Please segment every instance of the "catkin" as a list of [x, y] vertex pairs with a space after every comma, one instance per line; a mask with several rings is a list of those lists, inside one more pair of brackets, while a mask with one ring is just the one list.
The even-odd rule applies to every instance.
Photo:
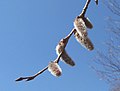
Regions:
[[59, 65], [57, 64], [59, 63], [51, 62], [50, 62], [48, 66], [48, 70], [52, 75], [57, 77], [61, 76], [62, 72], [62, 71]]

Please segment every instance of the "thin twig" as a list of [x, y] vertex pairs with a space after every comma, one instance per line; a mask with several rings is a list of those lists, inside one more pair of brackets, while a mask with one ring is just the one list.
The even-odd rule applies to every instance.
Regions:
[[[35, 74], [36, 75], [25, 77], [21, 77], [15, 80], [16, 81], [20, 81], [24, 80], [28, 81], [32, 80], [36, 77], [42, 73], [49, 68], [48, 67], [48, 66], [44, 68]], [[59, 56], [58, 54], [58, 56], [55, 60], [54, 62], [58, 63], [62, 54], [62, 51]]]
[[75, 30], [75, 28], [73, 28], [71, 32], [65, 37], [65, 39], [70, 38], [73, 33]]
[[39, 71], [39, 72], [34, 75], [36, 77], [42, 73], [49, 68], [47, 67], [49, 66], [46, 67], [43, 69]]
[[61, 56], [63, 52], [61, 52], [55, 60], [54, 62], [59, 63], [60, 59]]
[[20, 81], [24, 80], [28, 81], [32, 80], [36, 77], [42, 73], [49, 68], [47, 67], [49, 66], [45, 67], [45, 68], [41, 70], [37, 73], [35, 75], [26, 77], [20, 77], [14, 81]]
[[85, 5], [80, 15], [78, 16], [82, 18], [84, 17], [86, 12], [88, 8], [88, 6], [91, 0], [87, 0]]

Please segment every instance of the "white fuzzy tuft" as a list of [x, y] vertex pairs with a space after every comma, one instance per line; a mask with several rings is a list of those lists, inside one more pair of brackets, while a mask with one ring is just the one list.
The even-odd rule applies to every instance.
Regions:
[[76, 39], [82, 46], [91, 51], [92, 50], [94, 49], [94, 46], [91, 41], [87, 36], [85, 37], [81, 37], [77, 31], [76, 32], [75, 30], [74, 35]]
[[78, 32], [80, 36], [85, 37], [83, 36], [87, 36], [87, 29], [85, 23], [82, 18], [79, 18], [77, 17], [74, 22], [74, 26], [77, 31]]
[[48, 70], [53, 76], [57, 76], [57, 77], [61, 76], [62, 72], [62, 70], [58, 64], [54, 62], [50, 62], [48, 66]]

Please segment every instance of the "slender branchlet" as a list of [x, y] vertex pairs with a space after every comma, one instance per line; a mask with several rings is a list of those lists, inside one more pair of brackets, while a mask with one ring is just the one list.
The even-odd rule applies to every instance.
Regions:
[[55, 60], [54, 62], [59, 63], [60, 60], [60, 56], [61, 57], [63, 52], [61, 52]]
[[76, 29], [72, 29], [72, 30], [65, 38], [65, 39], [69, 39], [75, 30]]
[[87, 10], [88, 6], [89, 5], [91, 0], [87, 0], [85, 5], [80, 15], [78, 16], [82, 18], [84, 17]]
[[[28, 81], [32, 80], [39, 75], [48, 69], [48, 66], [47, 66], [41, 70], [34, 75], [32, 76], [24, 77], [20, 77], [15, 80], [16, 81], [20, 81], [24, 80]], [[52, 62], [57, 63], [58, 63], [62, 54], [62, 51], [59, 56], [58, 54], [58, 57]]]

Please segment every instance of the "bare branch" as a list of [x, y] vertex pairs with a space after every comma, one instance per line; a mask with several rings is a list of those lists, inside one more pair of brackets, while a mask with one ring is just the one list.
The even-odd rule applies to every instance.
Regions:
[[42, 73], [49, 68], [47, 67], [46, 67], [40, 71], [36, 74], [32, 76], [25, 77], [21, 77], [15, 80], [16, 81], [20, 81], [24, 80], [28, 81], [32, 80], [36, 77]]
[[[44, 68], [35, 74], [36, 75], [25, 77], [20, 77], [15, 80], [16, 81], [20, 81], [24, 80], [28, 81], [32, 80], [36, 77], [41, 74], [48, 69], [48, 66]], [[62, 54], [62, 51], [59, 56], [58, 54], [58, 56], [54, 61], [54, 63], [57, 63], [57, 65], [59, 61]]]

